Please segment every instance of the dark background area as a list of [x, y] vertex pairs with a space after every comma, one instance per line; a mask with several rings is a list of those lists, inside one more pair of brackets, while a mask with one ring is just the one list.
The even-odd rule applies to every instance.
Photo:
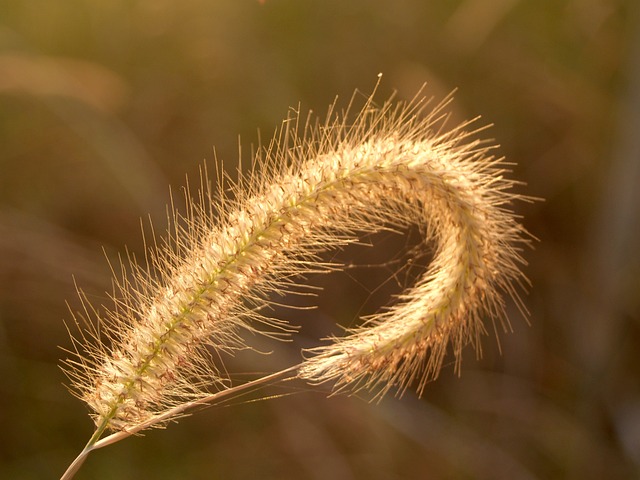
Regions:
[[[541, 240], [525, 255], [532, 287], [524, 300], [531, 312], [529, 326], [511, 304], [513, 333], [500, 336], [501, 354], [492, 335], [484, 340], [484, 357], [479, 361], [467, 351], [460, 379], [449, 362], [419, 401], [412, 392], [371, 405], [365, 395], [327, 397], [326, 390], [298, 385], [296, 394], [250, 404], [240, 399], [225, 407], [214, 407], [142, 438], [132, 438], [92, 454], [77, 479], [203, 478], [330, 479], [623, 479], [640, 477], [640, 133], [640, 6], [633, 0], [292, 1], [184, 0], [39, 1], [5, 2], [0, 7], [0, 373], [0, 478], [57, 478], [88, 439], [93, 428], [84, 405], [68, 393], [59, 364], [70, 344], [64, 322], [79, 305], [73, 278], [97, 304], [106, 303], [111, 277], [103, 249], [109, 259], [126, 250], [143, 253], [140, 218], [163, 224], [170, 186], [177, 191], [187, 176], [195, 181], [203, 160], [214, 163], [213, 149], [230, 172], [237, 167], [239, 134], [245, 160], [260, 134], [265, 140], [298, 103], [322, 116], [337, 94], [340, 107], [345, 107], [355, 88], [368, 95], [382, 71], [379, 102], [397, 90], [399, 98], [411, 98], [425, 81], [428, 94], [440, 99], [456, 87], [455, 119], [481, 117], [508, 160], [516, 163], [513, 176], [527, 184], [517, 190], [546, 201], [516, 205], [528, 230]], [[387, 302], [392, 290], [362, 284], [355, 272], [320, 279], [331, 290], [319, 296], [320, 308], [301, 321], [349, 324], [357, 313]], [[260, 372], [269, 366], [264, 357], [229, 364], [237, 371]], [[297, 362], [301, 355], [294, 345], [278, 344], [273, 357]], [[364, 264], [385, 264], [386, 246], [366, 252]], [[385, 282], [390, 270], [372, 267], [362, 277]], [[294, 390], [269, 390], [274, 396]]]

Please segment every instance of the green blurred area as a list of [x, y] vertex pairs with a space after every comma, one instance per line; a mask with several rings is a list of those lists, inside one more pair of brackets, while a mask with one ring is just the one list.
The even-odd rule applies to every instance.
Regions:
[[[528, 261], [530, 326], [513, 311], [513, 333], [500, 336], [501, 354], [491, 335], [485, 339], [483, 360], [467, 356], [459, 379], [450, 364], [419, 401], [412, 394], [371, 405], [359, 398], [331, 397], [315, 388], [267, 401], [212, 408], [141, 438], [129, 439], [92, 455], [76, 478], [375, 479], [585, 479], [640, 478], [640, 10], [634, 0], [293, 1], [117, 0], [26, 1], [0, 5], [0, 372], [1, 478], [57, 478], [93, 431], [85, 406], [65, 390], [66, 379], [58, 366], [70, 344], [64, 322], [70, 318], [65, 300], [78, 309], [74, 278], [96, 304], [108, 303], [111, 275], [101, 247], [112, 260], [126, 248], [141, 256], [140, 217], [163, 225], [170, 186], [178, 192], [187, 175], [195, 182], [204, 159], [213, 167], [215, 155], [231, 173], [236, 169], [240, 134], [244, 163], [249, 161], [252, 144], [267, 140], [291, 107], [324, 115], [330, 102], [345, 108], [355, 88], [367, 96], [381, 71], [380, 102], [397, 90], [399, 98], [411, 98], [426, 81], [428, 94], [440, 99], [457, 87], [454, 117], [460, 120], [481, 115], [508, 160], [515, 162], [513, 177], [527, 183], [518, 190], [545, 200], [517, 206], [527, 228], [541, 241], [525, 255]], [[389, 293], [345, 275], [322, 280], [329, 291], [319, 310], [308, 313], [307, 322], [346, 323], [366, 304], [386, 303]], [[274, 356], [297, 361], [300, 350], [281, 343]], [[243, 364], [250, 372], [265, 369], [265, 359], [261, 357]], [[382, 263], [375, 247], [365, 263]], [[385, 271], [364, 274], [385, 281]]]

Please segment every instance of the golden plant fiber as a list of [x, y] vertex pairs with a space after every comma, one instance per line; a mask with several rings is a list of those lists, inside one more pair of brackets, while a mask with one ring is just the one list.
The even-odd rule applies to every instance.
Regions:
[[307, 351], [301, 364], [284, 372], [313, 383], [331, 382], [336, 391], [353, 392], [364, 387], [382, 395], [392, 388], [400, 392], [414, 384], [421, 394], [427, 382], [438, 375], [447, 347], [452, 349], [458, 367], [462, 348], [470, 342], [478, 351], [487, 320], [506, 328], [505, 293], [527, 315], [518, 294], [523, 282], [521, 249], [530, 239], [510, 207], [514, 201], [528, 199], [514, 192], [506, 162], [492, 155], [494, 145], [476, 138], [479, 131], [470, 121], [449, 129], [446, 111], [450, 98], [432, 107], [420, 91], [411, 102], [390, 100], [378, 106], [371, 95], [356, 113], [352, 104], [340, 115], [331, 107], [323, 124], [295, 113], [285, 121], [273, 140], [254, 155], [252, 171], [233, 183], [221, 174], [214, 193], [204, 175], [199, 195], [189, 199], [186, 214], [172, 213], [170, 234], [158, 245], [154, 235], [145, 264], [127, 261], [115, 279], [114, 306], [106, 313], [93, 308], [83, 295], [84, 312], [74, 317], [77, 325], [97, 319], [99, 326], [75, 335], [72, 359], [65, 361], [75, 392], [90, 406], [97, 429], [83, 454], [105, 444], [98, 441], [106, 430], [117, 431], [111, 442], [147, 427], [161, 425], [193, 406], [209, 401], [217, 391], [234, 390], [211, 356], [247, 347], [244, 338], [249, 331], [276, 337], [291, 335], [294, 328], [263, 313], [277, 295], [303, 289], [304, 274], [341, 268], [320, 260], [320, 253], [357, 241], [362, 235], [390, 228], [401, 229], [414, 224], [419, 227], [425, 247], [434, 245], [434, 259], [424, 274], [385, 311], [366, 318], [360, 326], [322, 346]]

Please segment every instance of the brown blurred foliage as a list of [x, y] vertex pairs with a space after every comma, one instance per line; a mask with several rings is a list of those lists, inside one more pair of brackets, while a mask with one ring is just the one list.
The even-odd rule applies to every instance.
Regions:
[[[0, 370], [1, 478], [56, 478], [81, 448], [93, 429], [84, 406], [66, 391], [59, 361], [70, 344], [64, 322], [70, 318], [65, 301], [79, 308], [73, 278], [97, 304], [109, 302], [110, 272], [101, 246], [111, 260], [126, 249], [141, 255], [140, 217], [162, 224], [171, 184], [177, 191], [187, 175], [195, 180], [203, 160], [214, 163], [213, 147], [230, 172], [236, 169], [240, 134], [245, 162], [252, 143], [268, 138], [292, 105], [323, 114], [337, 93], [343, 107], [356, 87], [367, 94], [383, 71], [380, 101], [396, 89], [400, 98], [412, 96], [425, 81], [437, 99], [457, 87], [455, 116], [463, 119], [482, 114], [507, 159], [517, 163], [513, 175], [526, 183], [521, 192], [546, 200], [518, 207], [527, 228], [540, 240], [528, 258], [530, 326], [513, 312], [513, 333], [500, 335], [501, 355], [494, 339], [487, 337], [482, 361], [470, 354], [458, 379], [448, 367], [420, 401], [410, 394], [372, 406], [360, 398], [332, 397], [310, 387], [288, 396], [255, 403], [235, 402], [227, 408], [214, 407], [145, 437], [130, 439], [92, 455], [77, 478], [376, 479], [467, 478], [471, 479], [632, 478], [640, 476], [640, 91], [640, 7], [632, 0], [403, 0], [395, 1], [193, 0], [5, 1], [0, 8]], [[304, 323], [348, 323], [363, 308], [385, 303], [393, 290], [362, 282], [390, 280], [388, 270], [371, 268], [359, 280], [355, 274], [319, 280], [328, 289], [320, 308], [305, 315]], [[300, 351], [281, 343], [274, 355], [296, 362]], [[266, 369], [264, 357], [236, 366], [249, 372]], [[383, 264], [384, 248], [372, 248], [364, 263]]]

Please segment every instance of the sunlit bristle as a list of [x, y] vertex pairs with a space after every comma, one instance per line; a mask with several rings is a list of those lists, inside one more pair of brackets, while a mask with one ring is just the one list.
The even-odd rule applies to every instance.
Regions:
[[100, 332], [84, 332], [76, 343], [79, 358], [68, 361], [69, 374], [80, 397], [91, 407], [98, 429], [132, 430], [184, 403], [204, 398], [214, 389], [229, 388], [225, 374], [211, 362], [211, 350], [219, 354], [247, 347], [243, 334], [250, 331], [277, 337], [294, 333], [285, 322], [263, 316], [261, 312], [276, 295], [303, 287], [304, 274], [338, 268], [318, 261], [318, 254], [387, 227], [419, 225], [425, 245], [435, 245], [434, 261], [416, 284], [406, 290], [389, 310], [365, 319], [361, 326], [329, 344], [307, 352], [298, 376], [315, 383], [331, 381], [340, 392], [376, 387], [378, 396], [393, 388], [401, 392], [416, 381], [421, 393], [427, 381], [437, 376], [449, 344], [459, 361], [462, 348], [469, 343], [478, 348], [487, 321], [506, 324], [504, 293], [518, 301], [517, 288], [522, 279], [519, 247], [529, 240], [510, 208], [512, 201], [523, 198], [514, 192], [501, 160], [491, 156], [494, 146], [475, 139], [479, 130], [469, 123], [449, 128], [446, 111], [450, 98], [431, 109], [421, 93], [408, 103], [389, 101], [376, 107], [371, 96], [360, 110], [338, 115], [332, 107], [324, 123], [295, 115], [285, 121], [273, 141], [255, 153], [253, 165], [235, 184], [219, 173], [216, 194], [209, 190], [207, 173], [203, 174], [200, 193], [189, 199], [185, 214], [170, 213], [172, 230], [166, 239], [146, 238], [150, 249], [144, 265], [129, 258], [115, 275], [114, 305], [109, 312], [96, 312], [84, 296], [85, 311], [77, 317], [98, 319]]

